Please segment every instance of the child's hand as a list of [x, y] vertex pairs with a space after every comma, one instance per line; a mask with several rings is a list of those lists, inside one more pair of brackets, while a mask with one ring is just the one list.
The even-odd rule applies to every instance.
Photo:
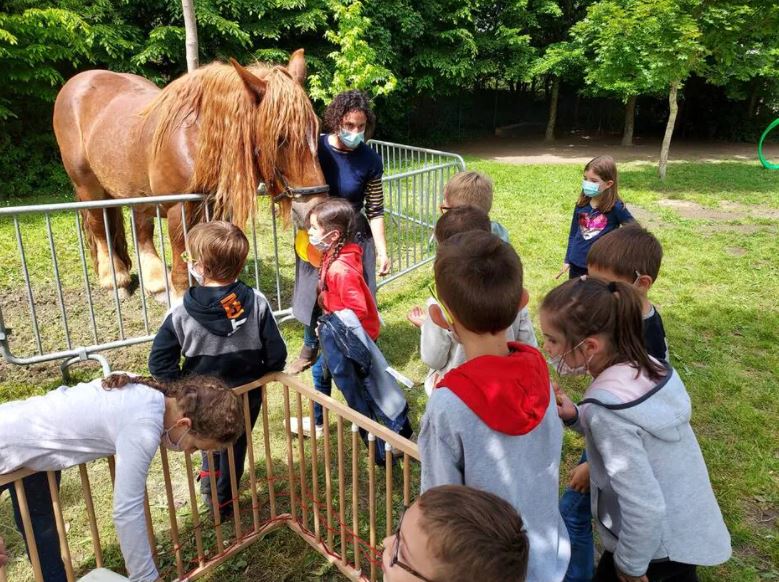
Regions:
[[570, 478], [569, 487], [575, 491], [584, 494], [588, 492], [590, 487], [589, 464], [585, 462], [576, 466], [570, 473]]
[[416, 306], [408, 313], [407, 318], [412, 324], [419, 328], [421, 327], [426, 317], [425, 311], [419, 306]]
[[554, 380], [552, 383], [557, 404], [558, 416], [564, 421], [571, 421], [576, 417], [577, 413], [576, 407], [572, 401], [559, 386]]
[[4, 538], [0, 538], [0, 567], [4, 566], [8, 561], [8, 556], [3, 539]]

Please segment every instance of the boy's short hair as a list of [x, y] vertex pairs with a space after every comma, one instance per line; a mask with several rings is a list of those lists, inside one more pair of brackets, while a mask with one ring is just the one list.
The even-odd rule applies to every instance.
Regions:
[[455, 207], [441, 215], [435, 225], [434, 234], [436, 241], [440, 243], [448, 239], [455, 234], [476, 230], [480, 231], [491, 232], [491, 223], [487, 214], [482, 210], [475, 206], [468, 205]]
[[450, 208], [468, 205], [476, 206], [488, 214], [491, 210], [493, 199], [493, 185], [491, 180], [485, 175], [481, 173], [473, 171], [466, 171], [455, 174], [446, 184], [444, 190], [444, 198]]
[[214, 281], [232, 281], [238, 278], [245, 264], [249, 249], [248, 239], [238, 227], [226, 221], [214, 221], [198, 224], [189, 231], [187, 239], [188, 251], [194, 261], [202, 267], [204, 276]]
[[523, 270], [519, 256], [511, 246], [489, 232], [471, 231], [454, 235], [439, 245], [434, 266], [435, 279], [439, 297], [449, 310], [465, 328], [475, 333], [497, 333], [510, 327], [517, 315], [523, 291]]
[[445, 485], [429, 489], [419, 497], [420, 526], [428, 536], [428, 547], [436, 560], [441, 564], [435, 578], [439, 580], [475, 580], [486, 582], [525, 581], [529, 554], [529, 542], [520, 516], [511, 504], [494, 494], [462, 485]]
[[633, 281], [636, 277], [636, 271], [641, 275], [649, 275], [654, 282], [659, 274], [663, 253], [662, 246], [656, 237], [648, 230], [635, 223], [631, 223], [604, 235], [593, 244], [587, 256], [588, 266], [594, 266], [610, 270], [615, 274], [628, 280]]

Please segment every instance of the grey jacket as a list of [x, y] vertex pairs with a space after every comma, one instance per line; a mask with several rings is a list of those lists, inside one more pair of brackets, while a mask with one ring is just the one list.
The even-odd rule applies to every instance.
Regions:
[[530, 553], [527, 576], [527, 582], [558, 582], [564, 578], [570, 556], [570, 544], [566, 528], [558, 510], [559, 472], [563, 427], [558, 417], [555, 399], [550, 386], [545, 363], [540, 355], [536, 375], [526, 368], [504, 369], [502, 373], [494, 373], [496, 362], [509, 359], [485, 356], [470, 361], [451, 372], [442, 381], [442, 385], [452, 386], [456, 376], [471, 382], [471, 392], [477, 410], [472, 409], [453, 389], [437, 387], [427, 403], [418, 441], [422, 465], [422, 491], [442, 484], [463, 484], [493, 493], [512, 504], [524, 521], [530, 543]]
[[626, 364], [618, 364], [602, 372], [585, 393], [574, 428], [584, 433], [590, 467], [592, 512], [599, 535], [606, 549], [614, 553], [615, 564], [624, 573], [634, 576], [644, 575], [651, 560], [664, 559], [695, 565], [715, 565], [727, 561], [731, 554], [730, 537], [711, 487], [705, 462], [690, 424], [691, 410], [690, 399], [678, 374], [669, 367], [667, 376], [639, 397], [632, 389], [637, 383], [646, 382], [649, 377], [636, 378], [636, 369]]

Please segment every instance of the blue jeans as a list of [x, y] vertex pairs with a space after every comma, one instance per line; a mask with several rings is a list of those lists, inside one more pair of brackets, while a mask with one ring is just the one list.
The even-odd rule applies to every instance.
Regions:
[[[569, 535], [571, 547], [571, 557], [564, 582], [589, 582], [592, 578], [594, 570], [594, 542], [591, 522], [592, 518], [589, 491], [583, 494], [567, 487], [559, 503], [560, 512], [566, 526]], [[580, 464], [587, 461], [586, 450], [581, 457]]]
[[[59, 541], [47, 476], [46, 472], [39, 472], [24, 478], [23, 483], [31, 521], [37, 551], [41, 566], [44, 582], [68, 582], [61, 556]], [[8, 485], [12, 500], [14, 516], [18, 530], [24, 535], [24, 530], [15, 487]], [[59, 486], [60, 472], [56, 472], [56, 479]]]

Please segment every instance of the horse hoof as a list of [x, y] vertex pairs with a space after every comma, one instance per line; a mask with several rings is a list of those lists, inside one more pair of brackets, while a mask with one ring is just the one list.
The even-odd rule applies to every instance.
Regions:
[[125, 287], [121, 287], [117, 289], [117, 293], [120, 300], [124, 300], [128, 299], [131, 295], [130, 291], [126, 288]]

